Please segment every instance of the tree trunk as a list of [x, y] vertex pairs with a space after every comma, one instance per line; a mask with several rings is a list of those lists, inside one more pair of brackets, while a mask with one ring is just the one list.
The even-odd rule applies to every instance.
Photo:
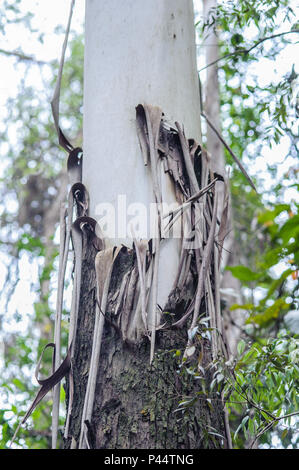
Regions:
[[[223, 307], [224, 329], [228, 346], [232, 354], [236, 354], [236, 348], [240, 335], [240, 328], [243, 322], [243, 316], [241, 310], [230, 311], [230, 306], [237, 303], [241, 304], [241, 286], [239, 281], [228, 271], [224, 271], [225, 266], [233, 266], [238, 263], [234, 251], [234, 243], [235, 245], [233, 214], [231, 205], [229, 205], [229, 221], [228, 232], [224, 242], [224, 249], [222, 253], [222, 265], [223, 273], [221, 281]], [[205, 112], [212, 122], [215, 127], [221, 132], [220, 98], [220, 89], [218, 75], [218, 65], [217, 63], [208, 67], [207, 70], [205, 89]], [[225, 174], [225, 163], [224, 148], [218, 137], [210, 126], [207, 126], [207, 149], [212, 157], [212, 167], [214, 171]], [[219, 49], [217, 32], [213, 25], [206, 29], [204, 44], [206, 64], [211, 64], [219, 59]], [[217, 0], [203, 0], [203, 15], [206, 22], [217, 6]], [[223, 185], [217, 183], [216, 189], [218, 193], [220, 200], [224, 197]]]
[[[92, 448], [117, 449], [175, 449], [220, 448], [224, 445], [222, 439], [216, 438], [208, 432], [216, 429], [219, 434], [225, 435], [223, 420], [223, 407], [217, 398], [213, 403], [213, 394], [208, 396], [212, 399], [212, 406], [205, 400], [199, 400], [186, 412], [176, 411], [180, 402], [194, 396], [199, 392], [204, 397], [202, 385], [196, 382], [192, 375], [177, 373], [182, 359], [175, 356], [175, 351], [184, 349], [186, 341], [186, 331], [168, 329], [158, 332], [154, 362], [149, 363], [150, 344], [147, 338], [143, 338], [136, 344], [124, 342], [117, 328], [106, 321], [102, 341], [101, 355], [99, 365], [94, 406], [91, 422], [86, 424], [88, 446]], [[74, 360], [74, 374], [75, 390], [73, 416], [69, 434], [79, 443], [82, 411], [87, 383], [96, 306], [96, 278], [94, 264], [95, 250], [91, 250], [87, 235], [85, 236], [84, 260], [82, 268], [83, 283], [81, 289], [80, 312], [76, 350]], [[111, 303], [106, 312], [107, 318], [113, 318], [112, 308], [114, 291], [120, 279], [133, 262], [133, 253], [124, 251], [112, 276], [110, 297]], [[201, 364], [204, 369], [211, 361], [211, 346], [208, 340], [204, 340]], [[212, 374], [207, 370], [205, 378], [205, 385], [208, 389]], [[70, 439], [64, 444], [68, 447], [72, 444]]]
[[[90, 196], [89, 217], [103, 216], [101, 202], [119, 212], [114, 234], [109, 233], [109, 219], [99, 220], [94, 232], [83, 228], [83, 242], [80, 298], [72, 364], [72, 378], [67, 383], [67, 393], [69, 426], [65, 435], [65, 447], [79, 448], [168, 449], [220, 448], [226, 445], [223, 406], [216, 392], [210, 394], [209, 387], [213, 372], [212, 361], [222, 354], [225, 348], [216, 332], [222, 330], [219, 303], [218, 269], [219, 249], [215, 242], [219, 229], [217, 225], [217, 200], [214, 189], [217, 178], [211, 170], [203, 147], [185, 136], [201, 141], [198, 83], [196, 69], [192, 0], [111, 1], [105, 3], [89, 0], [86, 6], [86, 31], [83, 182]], [[165, 238], [162, 231], [162, 203], [188, 204], [194, 238], [200, 244], [184, 245], [185, 239]], [[158, 222], [152, 237], [135, 223], [135, 238], [121, 220], [125, 206], [119, 207], [119, 195], [125, 196], [127, 205], [138, 203], [149, 212], [153, 202]], [[208, 315], [212, 334], [207, 333], [206, 324], [197, 321]], [[160, 109], [165, 112], [166, 118], [183, 124], [168, 125]], [[95, 244], [96, 235], [102, 240]]]

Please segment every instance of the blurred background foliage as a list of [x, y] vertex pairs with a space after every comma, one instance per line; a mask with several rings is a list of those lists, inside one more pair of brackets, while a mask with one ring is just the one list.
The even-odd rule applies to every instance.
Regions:
[[[213, 364], [214, 382], [210, 392], [225, 398], [229, 414], [234, 448], [254, 447], [258, 436], [260, 445], [267, 447], [297, 448], [299, 443], [298, 422], [294, 413], [298, 412], [299, 344], [298, 272], [299, 268], [298, 159], [298, 100], [296, 93], [298, 78], [295, 64], [288, 70], [277, 70], [275, 81], [259, 75], [259, 64], [268, 64], [274, 71], [279, 55], [298, 40], [296, 14], [288, 0], [266, 0], [250, 1], [240, 0], [220, 2], [205, 24], [199, 19], [196, 29], [200, 47], [208, 28], [214, 28], [218, 36], [221, 59], [218, 63], [221, 97], [221, 111], [222, 133], [231, 148], [243, 161], [250, 175], [255, 179], [258, 195], [251, 189], [227, 152], [226, 159], [230, 177], [236, 241], [235, 246], [238, 265], [227, 268], [241, 281], [243, 302], [230, 308], [241, 308], [244, 313], [244, 324], [240, 329], [240, 339], [237, 356], [226, 363]], [[0, 321], [2, 352], [1, 375], [0, 448], [5, 448], [11, 439], [18, 420], [25, 412], [38, 389], [33, 379], [34, 369], [41, 351], [47, 342], [52, 341], [58, 249], [56, 232], [59, 218], [59, 208], [66, 186], [66, 154], [58, 147], [50, 107], [58, 65], [57, 61], [40, 61], [23, 50], [21, 45], [13, 50], [0, 49], [0, 55], [13, 63], [20, 78], [16, 96], [8, 96], [1, 114], [0, 130], [1, 176], [0, 182], [1, 210], [0, 260], [3, 266]], [[61, 104], [62, 127], [76, 146], [82, 145], [83, 60], [84, 46], [83, 34], [72, 30], [63, 76]], [[49, 394], [33, 413], [16, 441], [16, 448], [45, 448], [50, 446], [51, 398]], [[43, 44], [44, 34], [33, 25], [34, 12], [24, 12], [22, 1], [3, 1], [0, 6], [0, 37], [6, 35], [10, 24], [23, 24], [37, 41]], [[25, 272], [29, 273], [31, 312], [21, 308], [14, 299], [25, 294], [19, 287]], [[280, 164], [264, 157], [265, 149], [274, 154], [283, 151], [279, 162], [289, 162], [285, 171], [280, 171]], [[67, 342], [67, 304], [63, 318], [63, 345]], [[50, 372], [51, 358], [45, 357], [45, 375]], [[39, 74], [39, 87], [32, 80], [32, 70]], [[63, 41], [63, 27], [58, 26], [54, 32]], [[254, 162], [264, 158], [264, 172]]]
[[256, 184], [258, 195], [250, 188], [226, 150], [227, 167], [230, 171], [232, 200], [236, 242], [234, 246], [239, 264], [228, 268], [241, 283], [243, 303], [231, 306], [230, 310], [241, 309], [244, 313], [244, 324], [240, 331], [240, 340], [237, 357], [232, 361], [216, 364], [214, 386], [218, 394], [223, 393], [227, 402], [234, 448], [256, 447], [259, 443], [262, 447], [298, 448], [299, 440], [298, 425], [299, 345], [298, 271], [299, 265], [298, 163], [298, 116], [299, 112], [298, 75], [296, 60], [296, 47], [292, 45], [293, 61], [289, 69], [283, 68], [281, 60], [290, 44], [297, 44], [299, 31], [298, 18], [294, 3], [287, 0], [229, 1], [219, 2], [206, 22], [199, 21], [198, 26], [203, 37], [213, 27], [219, 39], [219, 52], [218, 71], [221, 94], [221, 112], [222, 132], [230, 147], [242, 160]]
[[[59, 219], [60, 202], [64, 199], [67, 184], [66, 165], [66, 154], [58, 146], [50, 105], [58, 69], [60, 50], [57, 50], [57, 60], [41, 61], [23, 51], [21, 42], [17, 49], [0, 51], [7, 61], [13, 62], [15, 73], [19, 75], [17, 94], [7, 97], [1, 116], [0, 134], [1, 140], [0, 148], [2, 160], [0, 184], [1, 209], [1, 227], [0, 246], [1, 264], [5, 267], [2, 286], [0, 323], [3, 358], [1, 364], [1, 421], [0, 448], [5, 448], [12, 437], [17, 421], [25, 412], [37, 391], [37, 382], [33, 379], [35, 366], [43, 347], [53, 339], [58, 245], [56, 232]], [[65, 134], [70, 135], [75, 146], [82, 146], [83, 61], [84, 45], [82, 32], [72, 31], [63, 75], [60, 107]], [[32, 414], [29, 426], [24, 429], [16, 443], [26, 448], [49, 448], [50, 438], [51, 398], [49, 395]], [[21, 0], [15, 2], [5, 1], [0, 4], [0, 35], [12, 34], [7, 29], [7, 25], [20, 23], [27, 28], [35, 44], [44, 41], [44, 34], [31, 24], [34, 12], [24, 13], [24, 6]], [[51, 371], [51, 354], [46, 351], [41, 372], [46, 377]], [[67, 347], [68, 316], [65, 308], [62, 327], [62, 344]], [[51, 33], [58, 36], [62, 45], [65, 27], [59, 26]], [[22, 296], [29, 298], [32, 307], [29, 312], [22, 304]], [[29, 279], [29, 284], [21, 285], [24, 277]]]

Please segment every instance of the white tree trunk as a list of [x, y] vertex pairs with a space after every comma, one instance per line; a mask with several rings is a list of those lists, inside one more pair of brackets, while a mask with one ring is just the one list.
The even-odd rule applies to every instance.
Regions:
[[[105, 227], [99, 219], [103, 203], [113, 204], [115, 212], [115, 233], [106, 233], [106, 243], [131, 245], [131, 233], [126, 228], [133, 212], [125, 219], [126, 210], [140, 210], [140, 202], [149, 214], [150, 203], [154, 202], [151, 182], [140, 151], [135, 125], [136, 107], [139, 103], [159, 106], [170, 121], [179, 121], [184, 127], [186, 138], [191, 137], [199, 141], [201, 137], [198, 80], [197, 76], [193, 5], [192, 0], [153, 0], [147, 1], [133, 0], [119, 1], [86, 0], [86, 32], [84, 86], [84, 143], [83, 182], [90, 194], [90, 216], [97, 219], [103, 231]], [[177, 271], [179, 260], [178, 240], [169, 240], [160, 250], [158, 303], [163, 306], [166, 301]], [[162, 190], [162, 201], [169, 203], [177, 201], [173, 190], [166, 180]], [[151, 238], [149, 232], [142, 232], [138, 238]]]
[[[168, 385], [162, 386], [163, 395], [157, 395], [157, 383], [167, 379], [177, 368], [177, 358], [155, 354], [155, 344], [166, 351], [181, 343], [186, 357], [195, 356], [194, 335], [198, 318], [202, 313], [210, 318], [212, 331], [210, 343], [201, 358], [203, 368], [225, 348], [214, 331], [221, 328], [218, 288], [218, 266], [215, 243], [218, 233], [216, 225], [217, 198], [212, 189], [219, 177], [213, 177], [206, 155], [189, 138], [201, 142], [199, 92], [196, 62], [194, 20], [192, 0], [86, 0], [85, 80], [84, 87], [83, 171], [82, 180], [89, 194], [89, 215], [98, 221], [104, 246], [95, 254], [95, 245], [86, 243], [90, 232], [84, 232], [82, 248], [82, 280], [78, 308], [80, 315], [75, 316], [77, 335], [74, 350], [74, 387], [70, 391], [68, 413], [70, 425], [65, 437], [70, 447], [121, 448], [161, 448], [171, 442], [179, 448], [202, 446], [220, 447], [222, 442], [204, 442], [201, 427], [211, 424], [223, 434], [223, 405], [217, 402], [212, 412], [205, 403], [199, 403], [186, 428], [174, 412], [177, 407], [177, 396], [170, 398]], [[190, 227], [195, 231], [182, 234], [184, 239], [164, 237], [145, 229], [146, 221], [133, 228], [137, 238], [147, 239], [135, 244], [134, 249], [121, 249], [121, 244], [131, 247], [132, 239], [128, 224], [134, 215], [149, 217], [151, 204], [157, 202], [159, 206], [159, 222], [161, 222], [161, 202], [191, 207]], [[154, 406], [145, 419], [140, 411], [148, 407], [154, 394]], [[188, 394], [200, 388], [197, 380], [190, 385], [188, 379]], [[129, 420], [139, 432], [129, 430]], [[171, 311], [160, 312], [168, 303]], [[136, 106], [138, 110], [138, 135], [136, 123]], [[168, 129], [166, 120], [176, 124]], [[114, 423], [107, 433], [107, 422]], [[197, 205], [190, 203], [203, 196]], [[167, 119], [161, 119], [160, 108]], [[182, 342], [182, 331], [187, 339]], [[175, 317], [167, 318], [168, 312]]]

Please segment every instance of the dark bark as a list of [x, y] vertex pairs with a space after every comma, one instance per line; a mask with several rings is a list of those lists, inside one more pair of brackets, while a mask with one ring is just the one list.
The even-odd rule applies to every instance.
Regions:
[[[219, 400], [212, 401], [212, 406], [206, 401], [204, 393], [186, 412], [176, 411], [181, 400], [195, 396], [197, 392], [203, 392], [202, 382], [186, 372], [186, 367], [179, 373], [181, 359], [174, 355], [174, 351], [180, 349], [184, 352], [187, 336], [186, 329], [175, 329], [167, 328], [157, 332], [156, 353], [153, 363], [149, 365], [150, 345], [148, 338], [144, 338], [137, 344], [129, 344], [123, 341], [113, 319], [113, 293], [118, 286], [124, 274], [133, 266], [134, 256], [132, 251], [128, 250], [122, 253], [114, 268], [110, 285], [110, 298], [102, 343], [94, 408], [91, 422], [87, 423], [89, 444], [91, 448], [145, 449], [173, 449], [218, 448], [224, 446], [223, 440], [208, 433], [212, 428], [224, 436], [223, 407]], [[83, 254], [81, 295], [74, 361], [73, 365], [75, 389], [74, 394], [74, 403], [70, 427], [70, 435], [78, 442], [80, 433], [81, 419], [91, 354], [96, 302], [96, 281], [94, 263], [96, 251], [85, 233]], [[201, 340], [202, 356], [201, 365], [206, 368], [211, 360], [210, 343], [206, 340]], [[211, 371], [205, 370], [205, 389], [209, 390]], [[71, 437], [65, 444], [65, 448], [70, 447]]]

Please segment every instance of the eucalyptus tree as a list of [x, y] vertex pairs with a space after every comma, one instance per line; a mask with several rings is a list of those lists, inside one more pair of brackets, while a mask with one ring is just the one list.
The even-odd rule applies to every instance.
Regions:
[[[235, 378], [226, 376], [226, 390], [233, 390], [233, 395], [226, 394], [234, 437], [234, 445], [242, 447], [262, 443], [269, 445], [296, 447], [298, 438], [296, 426], [291, 430], [290, 424], [298, 412], [295, 388], [298, 383], [298, 367], [292, 358], [298, 350], [298, 341], [296, 337], [296, 316], [298, 312], [298, 287], [297, 283], [298, 263], [297, 239], [298, 201], [293, 178], [298, 150], [296, 119], [298, 113], [296, 84], [297, 80], [296, 65], [287, 59], [287, 48], [292, 55], [289, 44], [293, 44], [298, 34], [298, 25], [292, 2], [279, 2], [269, 0], [258, 2], [219, 2], [218, 6], [212, 7], [209, 14], [202, 23], [204, 36], [211, 30], [218, 36], [219, 56], [210, 58], [199, 73], [217, 68], [221, 93], [221, 116], [224, 123], [223, 134], [231, 149], [244, 159], [253, 176], [256, 168], [254, 163], [263, 159], [262, 155], [272, 151], [273, 160], [263, 164], [265, 175], [255, 173], [259, 197], [248, 187], [244, 189], [243, 176], [235, 171], [231, 154], [225, 150], [226, 163], [231, 169], [231, 188], [234, 216], [236, 242], [233, 247], [235, 260], [239, 260], [239, 265], [229, 269], [242, 284], [245, 299], [241, 305], [237, 303], [231, 307], [231, 314], [241, 308], [244, 313], [245, 325], [238, 325], [242, 339], [238, 347], [239, 359], [232, 368]], [[283, 174], [275, 163], [280, 153], [280, 161], [289, 162], [289, 169]], [[246, 411], [241, 404], [229, 404], [229, 398], [237, 402], [246, 398]], [[290, 64], [288, 70], [279, 65], [281, 56]], [[272, 73], [263, 74], [259, 71], [265, 64]], [[284, 149], [281, 142], [288, 142]], [[255, 297], [258, 290], [261, 297]], [[279, 349], [278, 344], [285, 346]]]
[[[173, 1], [170, 9], [152, 11], [155, 2], [142, 12], [129, 1], [131, 10], [116, 17], [106, 10], [99, 15], [91, 6], [87, 14], [85, 83], [84, 154], [75, 151], [75, 186], [69, 194], [77, 209], [75, 220], [69, 211], [75, 256], [75, 288], [70, 325], [65, 324], [70, 312], [64, 310], [62, 318], [62, 341], [65, 352], [68, 332], [73, 365], [66, 384], [67, 420], [59, 419], [66, 447], [218, 447], [231, 445], [227, 417], [223, 412], [223, 397], [227, 400], [235, 435], [234, 446], [245, 447], [249, 433], [264, 438], [264, 410], [271, 409], [267, 424], [273, 426], [279, 423], [279, 408], [290, 415], [295, 398], [296, 370], [289, 362], [297, 358], [296, 340], [282, 350], [278, 337], [277, 349], [263, 337], [259, 345], [259, 326], [277, 325], [289, 307], [275, 298], [277, 293], [289, 294], [284, 282], [288, 276], [296, 277], [296, 208], [293, 204], [274, 206], [263, 213], [263, 206], [252, 190], [240, 191], [245, 179], [236, 169], [229, 153], [224, 156], [231, 169], [231, 186], [238, 229], [236, 235], [243, 266], [232, 268], [232, 273], [248, 286], [258, 283], [269, 286], [269, 292], [259, 305], [244, 306], [246, 315], [253, 319], [254, 335], [247, 324], [242, 330], [245, 340], [257, 340], [255, 353], [240, 343], [238, 353], [242, 356], [235, 369], [241, 389], [231, 391], [231, 376], [222, 360], [227, 355], [220, 317], [217, 272], [214, 263], [222, 246], [223, 224], [215, 219], [218, 235], [212, 248], [215, 207], [215, 187], [224, 187], [220, 171], [211, 165], [202, 141], [199, 118], [200, 110], [194, 56], [192, 8]], [[58, 192], [62, 197], [67, 184], [65, 156], [57, 147], [48, 105], [42, 97], [37, 108], [35, 89], [24, 88], [16, 101], [10, 100], [6, 124], [29, 120], [18, 132], [18, 145], [9, 147], [10, 163], [2, 181], [5, 200], [8, 189], [18, 203], [19, 213], [3, 210], [2, 225], [5, 229], [2, 245], [15, 261], [26, 251], [41, 261], [40, 298], [35, 307], [36, 319], [45, 328], [39, 351], [53, 335], [49, 321], [54, 317], [53, 307], [48, 301], [49, 280], [57, 253], [52, 237], [59, 219]], [[212, 9], [206, 24], [219, 27], [220, 58], [207, 58], [207, 63], [216, 62], [220, 78], [223, 133], [231, 149], [239, 156], [248, 142], [279, 140], [280, 132], [286, 131], [291, 138], [291, 153], [297, 142], [285, 112], [291, 103], [295, 72], [290, 71], [282, 82], [262, 90], [257, 83], [248, 85], [244, 79], [247, 65], [257, 58], [250, 50], [260, 51], [273, 57], [290, 36], [276, 32], [275, 18], [283, 11], [286, 19], [293, 18], [288, 2], [239, 2], [240, 9], [231, 1]], [[70, 59], [66, 61], [62, 78], [61, 113], [64, 117], [63, 126], [74, 147], [81, 146], [81, 125], [83, 41], [80, 37], [70, 43]], [[159, 221], [161, 196], [170, 216], [164, 220], [175, 230], [181, 204], [192, 205], [191, 219], [204, 220], [198, 227], [204, 235], [197, 246], [188, 244], [187, 257], [179, 249], [179, 239], [164, 236], [149, 237], [141, 231], [142, 211], [154, 201], [154, 219]], [[23, 392], [18, 406], [8, 404], [9, 411], [25, 413], [33, 391], [26, 368], [33, 365], [35, 345], [26, 338], [6, 338], [6, 372], [2, 379], [6, 393]], [[41, 447], [50, 445], [49, 423], [51, 398], [38, 406], [31, 415], [35, 427], [22, 430], [21, 446]], [[1, 415], [3, 447], [11, 439], [16, 420], [4, 410]], [[293, 254], [294, 262], [278, 280], [272, 279], [270, 270], [278, 261]], [[19, 51], [0, 51], [12, 60], [40, 67], [48, 66]], [[254, 256], [255, 237], [254, 226], [258, 230], [261, 252], [270, 246], [256, 272]], [[254, 21], [259, 35], [247, 43], [245, 31]], [[262, 115], [271, 111], [276, 125], [265, 129]], [[19, 276], [12, 268], [7, 285], [12, 286]], [[14, 6], [4, 3], [22, 21], [17, 1]], [[210, 256], [209, 272], [203, 285], [203, 267]], [[280, 219], [282, 211], [293, 214], [285, 225]], [[247, 402], [248, 416], [244, 407], [230, 404], [230, 400]], [[45, 221], [50, 205], [54, 210], [51, 224]], [[251, 402], [241, 390], [247, 385], [252, 392]], [[55, 415], [52, 445], [56, 446], [57, 424]], [[207, 145], [211, 158], [215, 155], [209, 135]], [[233, 86], [233, 76], [240, 76], [240, 88]], [[174, 284], [176, 289], [165, 304], [165, 297]], [[16, 379], [11, 360], [20, 365]], [[263, 49], [267, 38], [276, 49]], [[83, 181], [77, 171], [83, 159]], [[290, 442], [284, 428], [281, 433], [284, 442]], [[255, 382], [243, 378], [252, 377], [253, 369], [257, 373]], [[241, 93], [243, 99], [238, 109], [236, 98]], [[3, 132], [2, 140], [10, 143], [7, 132]], [[260, 377], [269, 389], [269, 393], [261, 386]], [[272, 309], [265, 303], [273, 299], [275, 303]], [[275, 107], [266, 106], [275, 97]], [[268, 368], [270, 357], [277, 363]], [[55, 85], [51, 81], [49, 99]], [[291, 293], [295, 305], [296, 288]], [[285, 377], [281, 376], [281, 368], [287, 370]], [[272, 440], [266, 432], [265, 442]], [[82, 281], [79, 295], [80, 272]]]
[[[13, 3], [7, 1], [1, 4], [1, 33], [3, 47], [0, 51], [2, 64], [6, 71], [13, 69], [15, 88], [3, 81], [8, 96], [2, 95], [1, 122], [1, 156], [2, 160], [1, 175], [1, 266], [4, 278], [1, 293], [1, 392], [1, 448], [11, 441], [16, 415], [24, 413], [34, 395], [36, 387], [31, 378], [39, 354], [44, 346], [53, 336], [53, 299], [55, 287], [52, 278], [56, 268], [57, 250], [56, 231], [59, 220], [59, 201], [64, 198], [67, 179], [63, 151], [58, 148], [49, 105], [57, 71], [57, 62], [41, 60], [23, 49], [23, 44], [15, 48], [10, 47], [11, 34], [18, 25], [32, 37], [32, 43], [39, 44], [45, 41], [45, 32], [35, 29], [32, 23], [34, 13], [25, 12], [21, 0]], [[75, 63], [71, 65], [69, 59], [65, 62], [61, 101], [66, 125], [72, 125], [74, 139], [80, 144], [82, 119], [80, 109], [82, 104], [83, 58], [83, 37], [77, 32], [69, 42], [70, 54]], [[20, 440], [21, 445], [36, 448], [48, 446], [51, 434], [48, 430], [51, 411], [51, 397], [32, 414], [34, 429], [25, 429]], [[23, 276], [30, 277], [30, 283], [24, 287]], [[46, 361], [45, 373], [52, 362], [50, 356]], [[63, 333], [63, 345], [66, 340], [66, 328]], [[65, 85], [72, 80], [71, 89]]]
[[[77, 180], [71, 190], [77, 202], [78, 210], [72, 233], [76, 240], [79, 226], [83, 233], [83, 244], [76, 243], [74, 308], [71, 313], [74, 324], [69, 343], [72, 357], [72, 365], [67, 388], [67, 422], [65, 430], [65, 446], [73, 448], [183, 448], [222, 447], [227, 445], [228, 437], [221, 399], [209, 396], [208, 389], [213, 371], [212, 360], [226, 353], [220, 313], [218, 272], [226, 221], [217, 207], [216, 181], [226, 185], [223, 175], [213, 172], [201, 141], [199, 88], [196, 66], [193, 6], [191, 1], [153, 1], [143, 4], [135, 0], [124, 3], [114, 2], [104, 5], [91, 1], [86, 3], [84, 97], [84, 116], [82, 181]], [[118, 15], [111, 14], [117, 7]], [[187, 214], [181, 225], [182, 214]]]

